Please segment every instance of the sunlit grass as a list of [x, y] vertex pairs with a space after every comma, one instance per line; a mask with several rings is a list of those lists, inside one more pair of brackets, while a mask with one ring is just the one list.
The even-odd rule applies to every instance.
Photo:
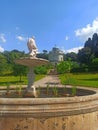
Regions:
[[[94, 87], [98, 88], [98, 73], [96, 73], [92, 74], [94, 73], [89, 74], [91, 73], [86, 74], [88, 73], [82, 74], [73, 74], [67, 73], [69, 74], [64, 74], [59, 76], [60, 79], [62, 84], [67, 84], [79, 86], [81, 86]], [[23, 85], [28, 84], [27, 77], [28, 76], [22, 76], [22, 82], [19, 82], [20, 78], [19, 76], [4, 76], [0, 77], [0, 86], [6, 86], [8, 82], [9, 84], [10, 82], [10, 85], [22, 84]], [[46, 76], [44, 75], [36, 75], [35, 81], [39, 80], [44, 77]]]
[[[20, 83], [20, 77], [18, 76], [0, 76], [0, 86], [5, 86], [9, 83], [11, 85], [21, 84], [24, 85], [28, 83], [27, 78], [27, 76], [22, 76], [22, 79]], [[46, 76], [44, 75], [36, 75], [35, 80], [35, 81], [39, 80], [44, 77]]]
[[59, 76], [62, 84], [67, 84], [80, 86], [95, 87], [97, 88], [98, 86], [98, 73], [90, 73], [86, 74], [88, 73], [82, 74], [73, 74], [67, 73], [69, 74], [64, 74]]

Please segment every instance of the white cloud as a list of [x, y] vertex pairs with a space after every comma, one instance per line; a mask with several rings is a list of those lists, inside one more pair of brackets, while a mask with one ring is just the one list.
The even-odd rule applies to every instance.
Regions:
[[76, 36], [80, 38], [82, 41], [86, 41], [90, 36], [91, 38], [94, 33], [98, 33], [98, 18], [94, 19], [96, 20], [93, 20], [92, 24], [87, 24], [86, 27], [84, 27], [80, 29], [75, 30], [75, 32]]
[[26, 38], [22, 36], [17, 36], [16, 38], [20, 41], [26, 41], [27, 38]]
[[65, 38], [66, 41], [70, 39], [69, 38], [67, 35]]
[[0, 42], [5, 43], [6, 41], [5, 35], [4, 34], [0, 34]]
[[83, 48], [81, 45], [80, 47], [72, 48], [66, 51], [66, 53], [70, 53], [73, 52], [78, 53], [79, 50]]
[[0, 45], [0, 52], [4, 52], [4, 47], [3, 49]]

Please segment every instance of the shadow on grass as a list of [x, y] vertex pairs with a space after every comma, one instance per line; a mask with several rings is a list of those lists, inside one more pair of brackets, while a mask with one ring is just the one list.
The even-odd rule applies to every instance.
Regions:
[[59, 83], [52, 82], [48, 82], [44, 84], [51, 85], [58, 85]]
[[87, 79], [80, 79], [78, 80], [90, 81], [98, 81], [98, 78], [91, 78]]

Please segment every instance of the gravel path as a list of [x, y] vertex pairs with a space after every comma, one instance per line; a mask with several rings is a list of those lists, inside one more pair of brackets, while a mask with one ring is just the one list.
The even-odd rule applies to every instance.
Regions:
[[52, 86], [56, 85], [57, 87], [58, 85], [61, 86], [60, 81], [57, 75], [47, 75], [46, 77], [40, 80], [35, 82], [34, 85], [37, 86], [47, 86], [48, 84]]

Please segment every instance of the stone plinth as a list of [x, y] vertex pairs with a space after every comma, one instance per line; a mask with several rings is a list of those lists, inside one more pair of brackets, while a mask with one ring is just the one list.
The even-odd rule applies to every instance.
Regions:
[[14, 99], [10, 98], [1, 98], [0, 101], [0, 130], [45, 130], [98, 130], [98, 93], [96, 90], [95, 94], [90, 95], [86, 96], [81, 96], [61, 98], [20, 98]]

